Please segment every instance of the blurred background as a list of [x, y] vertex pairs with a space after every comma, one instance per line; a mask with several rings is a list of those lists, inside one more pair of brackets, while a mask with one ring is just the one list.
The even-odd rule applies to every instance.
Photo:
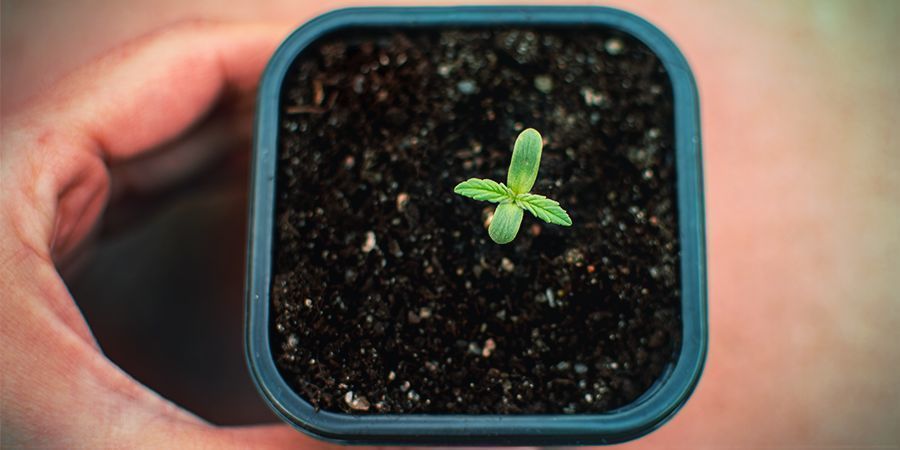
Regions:
[[[613, 1], [606, 3], [641, 15], [670, 35], [689, 59], [700, 89], [706, 183], [711, 345], [704, 378], [683, 411], [662, 429], [633, 445], [694, 448], [896, 448], [900, 443], [900, 162], [900, 1], [795, 1], [738, 2], [698, 1]], [[245, 369], [242, 350], [243, 284], [248, 145], [235, 158], [224, 158], [201, 175], [164, 192], [131, 198], [111, 208], [93, 245], [64, 267], [64, 277], [106, 354], [135, 378], [213, 423], [227, 425], [277, 421], [260, 400]], [[448, 2], [345, 2], [181, 0], [2, 0], [0, 31], [2, 35], [2, 112], [10, 115], [67, 72], [130, 39], [175, 22], [191, 19], [292, 21], [298, 25], [332, 8], [366, 4], [444, 4]]]

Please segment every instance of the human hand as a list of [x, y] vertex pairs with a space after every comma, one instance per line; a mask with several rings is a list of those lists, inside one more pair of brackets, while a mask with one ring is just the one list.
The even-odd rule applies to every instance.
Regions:
[[2, 446], [68, 448], [137, 447], [164, 448], [325, 446], [283, 425], [217, 428], [173, 404], [131, 378], [103, 355], [85, 320], [58, 273], [57, 266], [89, 236], [108, 202], [121, 190], [155, 188], [181, 178], [210, 158], [203, 152], [220, 150], [226, 143], [245, 140], [250, 131], [254, 91], [261, 71], [277, 44], [290, 31], [288, 26], [220, 24], [189, 22], [149, 35], [120, 48], [74, 73], [12, 117], [3, 117], [0, 158], [0, 284], [4, 287], [0, 315], [2, 371]]
[[[701, 91], [704, 136], [710, 275], [710, 352], [703, 380], [683, 411], [662, 429], [626, 447], [695, 448], [798, 446], [882, 446], [898, 442], [896, 314], [897, 197], [896, 170], [897, 64], [895, 59], [897, 10], [888, 3], [824, 2], [734, 3], [701, 1], [689, 4], [639, 1], [618, 3], [658, 24], [675, 39], [690, 60]], [[153, 135], [152, 143], [169, 141], [206, 110], [197, 103], [167, 131], [142, 119], [152, 113], [158, 122], [176, 115], [167, 108], [201, 81], [170, 86], [129, 83], [127, 88], [95, 87], [76, 96], [77, 86], [101, 83], [99, 62], [39, 101], [17, 117], [4, 118], [0, 156], [0, 422], [1, 448], [24, 442], [44, 447], [149, 446], [245, 446], [313, 445], [301, 435], [281, 427], [227, 430], [213, 428], [140, 386], [103, 357], [54, 268], [51, 254], [60, 255], [59, 235], [84, 236], [67, 230], [62, 219], [93, 224], [105, 200], [75, 169], [76, 162], [96, 173], [104, 190], [110, 189], [102, 157], [58, 158], [50, 145], [74, 147], [73, 134], [89, 140], [70, 116], [78, 109], [103, 103], [124, 113], [103, 128], [121, 137], [102, 144], [115, 152], [108, 165], [144, 158], [148, 145], [135, 143], [145, 132]], [[64, 36], [78, 34], [101, 18], [127, 23], [126, 30], [155, 26], [175, 15], [221, 14], [308, 18], [324, 6], [277, 0], [264, 8], [253, 2], [226, 12], [214, 2], [180, 9], [181, 1], [129, 3], [128, 10], [98, 3], [85, 13], [83, 2], [65, 2], [52, 9], [52, 29], [33, 37], [30, 30], [46, 22], [32, 19], [20, 40], [44, 45], [18, 45], [31, 57], [19, 63], [25, 68], [66, 69], [65, 58], [39, 65], [33, 55]], [[210, 45], [230, 55], [231, 80], [242, 79], [249, 90], [255, 77], [232, 72], [258, 70], [285, 29], [270, 33], [233, 32]], [[109, 33], [99, 42], [64, 45], [73, 62], [118, 38]], [[4, 71], [4, 100], [41, 83], [18, 83]], [[165, 78], [160, 58], [152, 65], [129, 70], [144, 79]], [[184, 41], [175, 67], [204, 50]], [[208, 62], [199, 64], [221, 84], [226, 77]], [[230, 48], [258, 39], [263, 50]], [[144, 182], [161, 183], [161, 177], [138, 170]], [[67, 191], [65, 202], [57, 199], [67, 184], [84, 188]], [[41, 144], [41, 130], [59, 133]], [[250, 121], [228, 118], [247, 128]], [[123, 59], [129, 50], [106, 59]], [[153, 7], [160, 15], [141, 13]], [[136, 99], [139, 88], [149, 92]]]

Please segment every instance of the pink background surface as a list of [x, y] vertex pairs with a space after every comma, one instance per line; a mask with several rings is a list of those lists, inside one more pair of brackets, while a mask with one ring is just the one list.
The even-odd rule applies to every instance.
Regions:
[[[895, 448], [900, 442], [900, 281], [900, 32], [900, 2], [750, 2], [694, 1], [686, 2], [618, 1], [609, 3], [643, 16], [669, 34], [689, 59], [700, 88], [706, 182], [711, 343], [704, 378], [683, 411], [662, 429], [631, 445], [688, 448], [806, 448]], [[5, 116], [69, 71], [130, 39], [170, 23], [190, 19], [303, 21], [335, 7], [372, 3], [352, 2], [173, 0], [133, 1], [2, 1], [2, 108]], [[389, 2], [393, 4], [438, 4], [430, 2]]]

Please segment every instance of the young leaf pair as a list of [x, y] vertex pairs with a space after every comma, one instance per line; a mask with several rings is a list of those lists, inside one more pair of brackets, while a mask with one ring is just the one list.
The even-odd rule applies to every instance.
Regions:
[[455, 193], [478, 200], [499, 203], [494, 213], [488, 232], [492, 240], [499, 244], [509, 243], [516, 237], [523, 217], [523, 211], [527, 210], [536, 217], [549, 223], [571, 227], [572, 221], [568, 214], [560, 206], [558, 202], [541, 195], [530, 193], [538, 174], [542, 150], [542, 137], [536, 130], [530, 128], [521, 132], [515, 142], [511, 163], [509, 167], [506, 185], [487, 179], [472, 178], [457, 185], [454, 189]]

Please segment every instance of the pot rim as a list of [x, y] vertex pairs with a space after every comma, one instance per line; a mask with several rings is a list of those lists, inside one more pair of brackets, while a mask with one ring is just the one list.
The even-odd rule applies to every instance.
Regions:
[[[245, 353], [251, 376], [264, 399], [278, 416], [301, 431], [327, 441], [358, 444], [543, 445], [615, 444], [640, 437], [661, 426], [682, 407], [698, 382], [705, 362], [708, 338], [704, 208], [698, 93], [689, 65], [674, 43], [654, 26], [636, 15], [612, 8], [592, 6], [463, 6], [459, 7], [369, 7], [340, 9], [318, 16], [293, 32], [279, 47], [268, 64], [259, 87], [252, 162], [247, 255]], [[296, 56], [319, 38], [338, 29], [368, 27], [417, 28], [467, 26], [499, 26], [594, 26], [617, 29], [639, 40], [657, 55], [669, 75], [673, 90], [680, 256], [680, 269], [683, 337], [678, 357], [650, 389], [632, 403], [612, 411], [598, 414], [489, 415], [383, 414], [356, 415], [317, 410], [290, 387], [277, 370], [270, 346], [269, 300], [271, 276], [280, 89], [285, 76]]]

